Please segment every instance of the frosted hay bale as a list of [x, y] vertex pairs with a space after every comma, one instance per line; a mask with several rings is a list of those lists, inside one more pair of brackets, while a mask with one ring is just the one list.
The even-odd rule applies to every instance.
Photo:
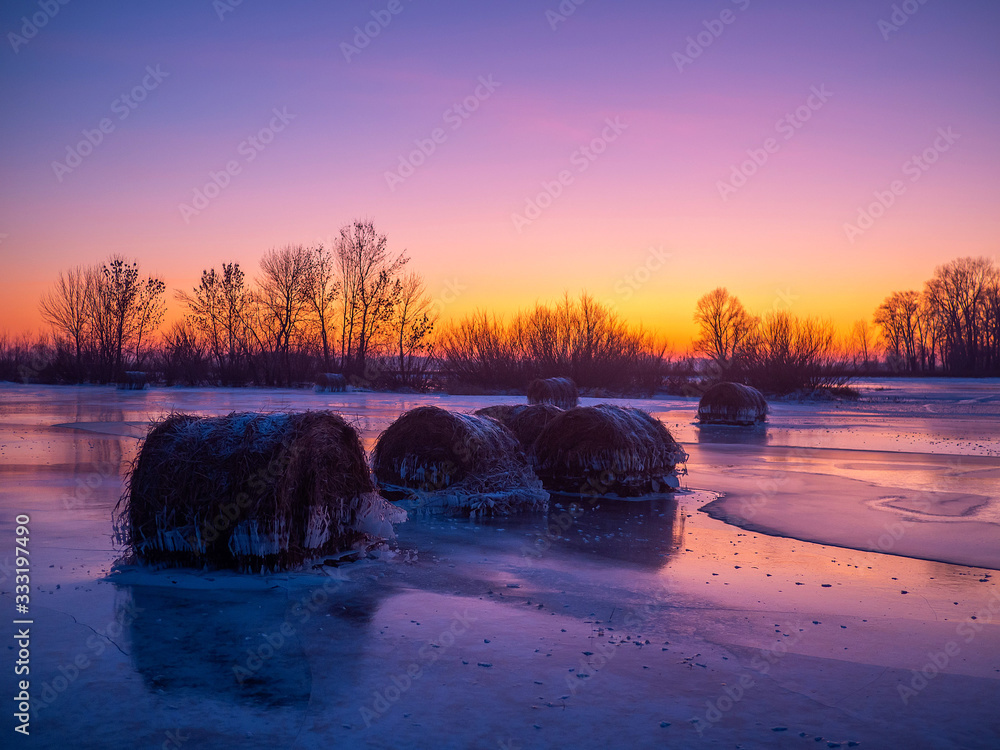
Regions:
[[337, 373], [320, 373], [317, 377], [315, 385], [315, 392], [342, 392], [346, 390], [347, 386], [347, 381], [344, 375]]
[[553, 492], [610, 495], [626, 497], [669, 491], [678, 487], [677, 465], [687, 461], [687, 455], [661, 422], [642, 410], [602, 404], [594, 407], [576, 407], [554, 417], [537, 437], [533, 449], [533, 464], [545, 487]]
[[529, 404], [549, 403], [564, 409], [574, 408], [578, 402], [578, 391], [575, 382], [568, 378], [558, 377], [556, 378], [540, 379], [532, 381], [527, 388], [527, 396]]
[[147, 388], [147, 374], [143, 371], [125, 371], [124, 378], [117, 383], [117, 388], [124, 390], [143, 390]]
[[768, 413], [768, 405], [762, 394], [758, 390], [746, 385], [730, 382], [722, 382], [710, 387], [701, 398], [698, 409], [698, 420], [706, 424], [752, 425], [765, 421]]
[[549, 422], [565, 410], [551, 404], [545, 403], [528, 405], [505, 405], [489, 407], [476, 411], [475, 414], [489, 416], [497, 420], [513, 433], [528, 456], [530, 464], [533, 455], [532, 448], [538, 436]]
[[341, 551], [366, 547], [391, 538], [391, 522], [405, 520], [405, 514], [382, 499], [375, 491], [358, 434], [339, 416], [326, 410], [294, 414], [233, 413], [227, 416], [206, 418], [174, 413], [152, 427], [133, 465], [116, 512], [116, 531], [140, 561], [176, 565], [226, 567], [252, 571], [293, 568], [309, 559]]
[[408, 507], [446, 509], [463, 514], [476, 515], [502, 515], [518, 511], [541, 509], [547, 506], [548, 495], [528, 465], [524, 454], [512, 433], [496, 421], [482, 416], [453, 413], [434, 407], [419, 407], [404, 414], [379, 437], [373, 453], [373, 470], [379, 486], [388, 497], [407, 499]]

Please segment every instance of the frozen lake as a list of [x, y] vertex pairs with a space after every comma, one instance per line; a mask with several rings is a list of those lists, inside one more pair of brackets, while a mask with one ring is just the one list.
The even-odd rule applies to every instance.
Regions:
[[[485, 523], [420, 516], [398, 527], [398, 555], [329, 569], [262, 577], [195, 571], [110, 571], [118, 552], [111, 539], [111, 512], [122, 490], [121, 470], [134, 455], [149, 420], [174, 410], [216, 415], [238, 410], [335, 409], [357, 424], [367, 445], [404, 410], [428, 403], [463, 412], [515, 398], [227, 389], [157, 389], [133, 393], [100, 387], [0, 386], [0, 605], [13, 621], [15, 517], [30, 515], [32, 734], [16, 746], [101, 748], [550, 747], [868, 747], [994, 748], [1000, 744], [1000, 589], [1000, 383], [996, 379], [865, 382], [860, 402], [775, 403], [766, 428], [696, 427], [694, 399], [608, 400], [647, 409], [664, 421], [691, 456], [682, 491], [669, 498], [612, 503], [570, 514], [566, 498], [554, 497], [548, 514]], [[17, 647], [9, 645], [3, 669], [5, 695], [16, 696]]]

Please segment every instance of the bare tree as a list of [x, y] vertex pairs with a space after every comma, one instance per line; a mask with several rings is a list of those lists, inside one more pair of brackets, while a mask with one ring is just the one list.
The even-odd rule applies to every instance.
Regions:
[[308, 250], [309, 260], [304, 287], [308, 307], [319, 334], [323, 358], [323, 366], [326, 372], [331, 369], [330, 353], [336, 303], [340, 292], [340, 283], [336, 280], [337, 263], [332, 250], [320, 244]]
[[921, 309], [919, 294], [915, 291], [893, 292], [876, 310], [874, 320], [881, 330], [882, 337], [887, 349], [891, 352], [897, 362], [901, 363], [911, 371], [917, 371], [919, 346], [919, 320]]
[[307, 279], [311, 263], [308, 251], [301, 245], [287, 245], [266, 252], [261, 261], [261, 273], [259, 288], [263, 328], [274, 367], [283, 364], [285, 384], [291, 385], [291, 344], [300, 336], [302, 323], [308, 307]]
[[379, 340], [380, 334], [390, 321], [401, 291], [398, 274], [408, 261], [405, 251], [397, 255], [390, 253], [386, 236], [377, 232], [372, 222], [359, 220], [342, 228], [337, 243], [337, 263], [342, 293], [341, 360], [343, 369], [350, 374], [363, 377], [373, 345]]
[[245, 275], [237, 263], [223, 263], [221, 274], [212, 269], [203, 272], [199, 284], [192, 295], [179, 291], [175, 294], [189, 309], [188, 319], [197, 331], [203, 335], [215, 361], [221, 382], [236, 383], [241, 379], [241, 363], [250, 364], [252, 351], [257, 348], [251, 344], [259, 339], [252, 326], [255, 301], [246, 283]]
[[88, 298], [89, 318], [97, 345], [102, 378], [113, 379], [122, 376], [127, 354], [136, 350], [143, 338], [158, 326], [163, 314], [162, 296], [166, 288], [162, 281], [152, 276], [141, 280], [137, 262], [128, 260], [118, 255], [114, 255], [100, 267]]
[[403, 277], [400, 283], [400, 292], [392, 323], [393, 341], [396, 352], [400, 382], [404, 385], [415, 385], [414, 381], [417, 374], [426, 370], [428, 359], [432, 351], [432, 345], [429, 339], [436, 322], [436, 316], [432, 314], [430, 298], [426, 291], [422, 277], [411, 271]]
[[164, 318], [166, 307], [164, 296], [166, 288], [164, 282], [160, 278], [149, 277], [139, 285], [135, 309], [133, 316], [133, 356], [137, 367], [141, 368], [144, 354], [143, 346], [154, 331], [158, 329]]
[[92, 267], [76, 266], [68, 271], [59, 273], [55, 286], [44, 295], [40, 303], [40, 310], [43, 317], [58, 333], [67, 337], [74, 349], [76, 373], [79, 378], [83, 373], [83, 355], [91, 330], [89, 311], [90, 300], [97, 270]]
[[754, 327], [754, 320], [735, 296], [730, 295], [725, 288], [719, 287], [698, 300], [694, 317], [700, 328], [700, 336], [695, 342], [695, 349], [713, 359], [724, 372], [732, 368], [746, 345]]
[[988, 314], [989, 308], [990, 290], [997, 288], [1000, 272], [991, 259], [966, 257], [957, 259], [937, 268], [932, 279], [925, 286], [924, 295], [929, 311], [938, 321], [945, 351], [944, 356], [950, 368], [955, 371], [974, 372], [984, 369], [991, 358], [985, 339], [991, 325]]
[[867, 371], [874, 355], [874, 333], [872, 327], [866, 319], [861, 319], [854, 323], [849, 334], [848, 349], [854, 360], [855, 366], [859, 365]]

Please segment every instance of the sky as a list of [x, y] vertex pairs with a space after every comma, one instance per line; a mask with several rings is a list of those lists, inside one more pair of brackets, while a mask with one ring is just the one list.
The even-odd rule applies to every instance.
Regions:
[[[123, 253], [176, 289], [191, 290], [203, 269], [236, 260], [252, 275], [269, 247], [332, 241], [342, 224], [370, 218], [423, 277], [445, 322], [482, 308], [504, 314], [585, 290], [680, 349], [691, 342], [695, 301], [716, 286], [725, 286], [756, 313], [780, 308], [846, 325], [871, 313], [890, 291], [920, 287], [938, 265], [963, 255], [998, 257], [1000, 138], [1000, 4], [983, 0], [874, 1], [746, 0], [612, 2], [608, 0], [378, 0], [374, 2], [155, 0], [141, 3], [13, 0], [0, 9], [0, 258], [0, 333], [42, 330], [38, 300], [61, 270]], [[170, 296], [168, 317], [183, 312]]]

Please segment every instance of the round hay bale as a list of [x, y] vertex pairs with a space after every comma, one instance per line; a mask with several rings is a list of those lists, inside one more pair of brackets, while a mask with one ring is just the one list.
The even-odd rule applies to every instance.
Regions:
[[498, 404], [476, 410], [472, 413], [477, 416], [484, 416], [494, 419], [504, 425], [509, 427], [509, 422], [512, 417], [519, 412], [527, 408], [525, 404]]
[[481, 416], [489, 416], [507, 427], [515, 436], [531, 461], [532, 456], [531, 449], [538, 436], [544, 428], [556, 415], [561, 414], [564, 410], [552, 404], [516, 405], [500, 405], [478, 410], [474, 413]]
[[554, 417], [537, 437], [533, 449], [535, 470], [546, 488], [554, 492], [631, 497], [652, 493], [669, 491], [678, 487], [677, 465], [687, 460], [687, 455], [661, 422], [642, 410], [602, 404], [594, 407], [575, 407]]
[[546, 403], [555, 405], [563, 409], [569, 409], [575, 407], [578, 402], [578, 390], [574, 381], [569, 378], [559, 377], [555, 378], [532, 380], [527, 389], [527, 396], [529, 404], [537, 404]]
[[123, 378], [117, 384], [118, 390], [145, 390], [148, 386], [146, 371], [126, 371]]
[[512, 416], [506, 426], [513, 432], [528, 455], [530, 464], [533, 453], [533, 447], [538, 437], [547, 425], [565, 410], [552, 404], [532, 404]]
[[346, 390], [347, 386], [347, 381], [344, 375], [337, 373], [321, 373], [317, 375], [315, 386], [315, 391], [319, 393], [322, 392], [342, 392]]
[[128, 545], [140, 561], [175, 565], [225, 567], [251, 571], [286, 569], [302, 565], [308, 559], [378, 543], [392, 536], [391, 522], [405, 520], [405, 515], [377, 495], [356, 430], [337, 415], [326, 410], [292, 414], [233, 413], [219, 418], [174, 414], [153, 425], [131, 469], [125, 492], [115, 513], [120, 541]]
[[709, 387], [700, 400], [698, 410], [698, 418], [701, 423], [708, 424], [753, 425], [766, 420], [768, 409], [767, 402], [759, 391], [749, 386], [732, 382], [722, 382]]
[[387, 497], [404, 499], [414, 508], [445, 508], [469, 515], [501, 515], [517, 511], [541, 509], [547, 506], [548, 496], [531, 470], [514, 434], [493, 419], [481, 416], [455, 413], [431, 406], [417, 408], [405, 413], [380, 435], [373, 451], [373, 469], [378, 484]]

